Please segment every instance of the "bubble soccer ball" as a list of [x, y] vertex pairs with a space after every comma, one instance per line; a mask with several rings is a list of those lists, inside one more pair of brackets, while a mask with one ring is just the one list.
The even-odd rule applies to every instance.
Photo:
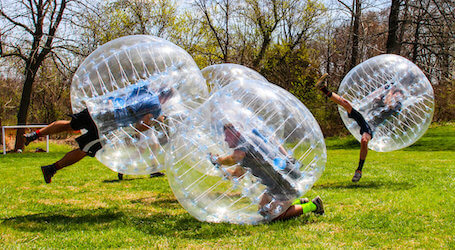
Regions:
[[[76, 72], [72, 82], [71, 91], [72, 108], [74, 113], [87, 109], [96, 125], [98, 130], [102, 148], [96, 155], [98, 160], [116, 172], [135, 175], [152, 173], [164, 168], [164, 146], [173, 132], [175, 123], [187, 116], [189, 112], [200, 104], [208, 95], [208, 90], [199, 69], [190, 55], [181, 48], [170, 42], [154, 36], [134, 35], [116, 39], [101, 46], [86, 58]], [[161, 115], [167, 116], [166, 120], [161, 120]]]
[[249, 79], [261, 81], [268, 82], [262, 75], [250, 68], [237, 64], [227, 63], [223, 64], [218, 64], [209, 66], [200, 71], [206, 80], [212, 94], [226, 85], [234, 81], [238, 80]]
[[[241, 224], [254, 224], [271, 220], [287, 210], [293, 200], [307, 192], [322, 174], [326, 160], [326, 151], [323, 136], [318, 124], [307, 108], [290, 93], [269, 83], [250, 79], [234, 81], [214, 93], [208, 100], [192, 113], [177, 130], [178, 136], [170, 142], [171, 151], [167, 154], [166, 166], [169, 183], [175, 195], [184, 208], [198, 220], [212, 222], [225, 222]], [[245, 152], [244, 159], [234, 157], [232, 166], [217, 164], [216, 160], [234, 153]]]
[[[423, 135], [430, 125], [434, 110], [434, 96], [432, 86], [424, 74], [415, 64], [400, 56], [390, 54], [386, 54], [371, 58], [352, 69], [343, 80], [339, 88], [338, 94], [342, 96], [347, 100], [363, 115], [373, 131], [373, 138], [369, 143], [369, 148], [376, 151], [385, 152], [400, 149], [411, 145]], [[345, 125], [357, 140], [361, 140], [360, 129], [354, 119], [349, 119], [345, 110], [339, 105], [339, 111]]]

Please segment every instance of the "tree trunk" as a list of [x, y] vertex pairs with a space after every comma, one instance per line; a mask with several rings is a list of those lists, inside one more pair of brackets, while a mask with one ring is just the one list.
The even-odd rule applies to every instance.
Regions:
[[415, 63], [417, 62], [418, 52], [419, 45], [418, 45], [420, 37], [420, 24], [421, 26], [420, 14], [418, 18], [416, 21], [417, 22], [414, 34], [414, 38], [412, 54], [411, 60], [414, 64]]
[[399, 22], [400, 4], [401, 0], [392, 0], [391, 8], [389, 18], [388, 37], [386, 45], [386, 50], [388, 54], [400, 54], [400, 47], [401, 41], [398, 41], [398, 36], [397, 36], [399, 24]]
[[253, 62], [253, 68], [259, 68], [259, 65], [263, 59], [265, 55], [265, 53], [267, 49], [270, 44], [271, 40], [270, 35], [271, 37], [271, 32], [263, 32], [263, 40], [261, 44], [261, 48], [257, 56], [256, 57]]
[[361, 9], [361, 4], [360, 0], [355, 0], [355, 12], [353, 29], [352, 46], [352, 51], [350, 65], [349, 70], [353, 68], [357, 65], [358, 59], [358, 53], [360, 29]]
[[[39, 67], [27, 65], [24, 73], [26, 77], [23, 86], [22, 94], [19, 109], [17, 116], [17, 125], [26, 125], [29, 106], [30, 104], [32, 90], [34, 79]], [[25, 130], [23, 129], [18, 129], [17, 131], [14, 151], [24, 148], [24, 140], [22, 136]]]

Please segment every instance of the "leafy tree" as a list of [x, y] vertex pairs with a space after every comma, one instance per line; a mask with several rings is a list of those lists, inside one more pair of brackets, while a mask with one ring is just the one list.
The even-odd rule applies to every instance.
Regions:
[[177, 6], [175, 2], [171, 0], [130, 1], [126, 0], [121, 0], [109, 1], [105, 0], [100, 2], [86, 3], [85, 8], [77, 13], [78, 18], [76, 24], [79, 28], [81, 32], [81, 40], [85, 41], [86, 56], [102, 44], [123, 36], [139, 34], [153, 35], [165, 38], [169, 37], [174, 23], [177, 17]]
[[[20, 1], [12, 0], [10, 1], [1, 2], [0, 9], [0, 20], [1, 24], [0, 31], [0, 55], [2, 58], [9, 57], [15, 57], [23, 61], [25, 67], [23, 74], [24, 75], [21, 99], [17, 116], [17, 124], [22, 125], [26, 124], [33, 84], [37, 73], [45, 59], [54, 52], [56, 46], [63, 40], [59, 37], [57, 32], [67, 10], [67, 7], [71, 0], [54, 0]], [[16, 138], [15, 150], [23, 148], [23, 141], [21, 135], [24, 130], [18, 130], [18, 134]]]

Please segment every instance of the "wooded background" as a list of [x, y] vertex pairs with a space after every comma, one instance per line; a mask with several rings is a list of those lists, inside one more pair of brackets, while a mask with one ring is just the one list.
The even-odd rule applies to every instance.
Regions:
[[[167, 39], [188, 51], [201, 69], [209, 65], [228, 62], [240, 64], [255, 69], [270, 81], [288, 90], [296, 96], [308, 107], [320, 124], [326, 136], [338, 135], [347, 133], [338, 114], [336, 106], [313, 89], [314, 81], [323, 73], [329, 73], [329, 88], [335, 90], [348, 71], [359, 63], [379, 54], [392, 53], [401, 55], [418, 65], [425, 73], [433, 85], [436, 99], [434, 121], [450, 121], [455, 119], [454, 63], [455, 49], [455, 0], [400, 0], [382, 1], [360, 0], [329, 0], [325, 1], [305, 0], [193, 0], [182, 1], [172, 0], [103, 0], [99, 1], [79, 0], [0, 0], [0, 124], [5, 125], [47, 123], [60, 119], [69, 119], [65, 115], [71, 113], [69, 92], [72, 76], [82, 61], [99, 46], [118, 37], [136, 34], [149, 34]], [[20, 140], [16, 144], [16, 148], [22, 148]]]

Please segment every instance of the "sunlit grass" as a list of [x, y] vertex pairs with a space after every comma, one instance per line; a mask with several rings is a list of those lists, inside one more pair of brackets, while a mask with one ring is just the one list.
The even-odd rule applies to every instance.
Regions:
[[328, 161], [324, 174], [307, 195], [311, 198], [319, 194], [325, 202], [326, 212], [324, 216], [307, 215], [288, 221], [255, 226], [205, 223], [195, 220], [179, 205], [164, 177], [150, 179], [146, 176], [126, 176], [124, 181], [119, 182], [116, 174], [101, 164], [96, 159], [88, 158], [57, 173], [50, 184], [45, 184], [39, 166], [53, 163], [71, 149], [67, 146], [51, 144], [50, 153], [33, 153], [35, 147], [45, 148], [45, 144], [31, 144], [25, 153], [1, 155], [0, 166], [0, 247], [5, 248], [17, 247], [88, 248], [156, 248], [160, 247], [179, 248], [183, 247], [262, 248], [272, 247], [291, 248], [311, 247], [328, 248], [354, 247], [403, 248], [455, 248], [455, 242], [455, 127], [451, 125], [432, 127], [421, 140], [412, 146], [403, 150], [385, 153], [369, 152], [361, 181], [354, 185], [350, 180], [357, 165], [359, 145], [352, 137], [327, 139]]

